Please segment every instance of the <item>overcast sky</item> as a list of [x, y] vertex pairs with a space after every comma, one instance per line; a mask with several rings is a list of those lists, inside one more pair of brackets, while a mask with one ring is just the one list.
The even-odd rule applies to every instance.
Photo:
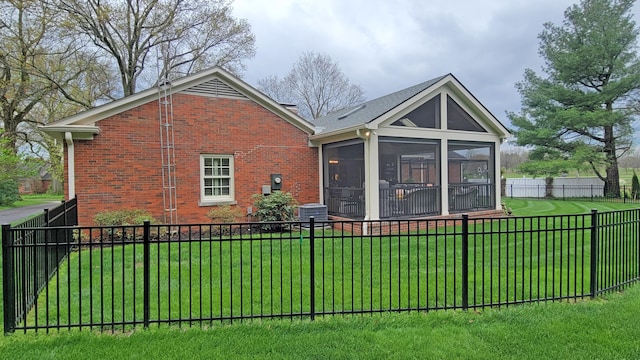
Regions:
[[[366, 99], [372, 99], [451, 72], [505, 125], [510, 125], [504, 112], [520, 110], [520, 97], [513, 85], [522, 79], [525, 68], [530, 68], [539, 73], [543, 63], [538, 54], [538, 36], [545, 22], [562, 24], [564, 11], [579, 0], [444, 0], [235, 0], [233, 5], [235, 17], [247, 19], [256, 37], [257, 55], [247, 63], [244, 80], [255, 87], [258, 80], [271, 75], [285, 76], [303, 52], [310, 51], [325, 54], [338, 63], [348, 79], [364, 88]], [[640, 5], [635, 5], [634, 14], [640, 14]]]

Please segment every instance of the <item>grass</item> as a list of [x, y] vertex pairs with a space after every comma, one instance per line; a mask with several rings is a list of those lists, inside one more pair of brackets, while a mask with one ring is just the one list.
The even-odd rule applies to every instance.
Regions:
[[63, 195], [57, 194], [30, 194], [26, 195], [21, 195], [21, 199], [10, 206], [0, 206], [0, 210], [4, 210], [32, 205], [40, 204], [51, 201], [60, 201], [63, 199]]
[[[621, 293], [611, 294], [592, 301], [581, 301], [575, 304], [565, 302], [518, 306], [496, 310], [488, 309], [477, 312], [444, 311], [358, 316], [340, 316], [319, 318], [313, 322], [306, 320], [268, 320], [230, 325], [216, 324], [210, 327], [179, 330], [172, 328], [152, 328], [146, 331], [139, 329], [131, 333], [112, 334], [87, 332], [54, 332], [50, 335], [18, 334], [0, 338], [0, 352], [2, 358], [26, 359], [31, 358], [99, 359], [110, 358], [251, 358], [474, 358], [482, 359], [517, 358], [640, 358], [640, 324], [635, 320], [640, 303], [640, 286], [636, 285]], [[602, 203], [571, 203], [566, 201], [516, 200], [506, 199], [516, 215], [544, 215], [588, 212], [592, 208], [604, 211], [631, 208], [631, 205]]]
[[[152, 245], [151, 291], [162, 290], [152, 294], [151, 311], [152, 319], [166, 320], [234, 317], [261, 314], [298, 314], [309, 311], [307, 278], [309, 270], [306, 262], [300, 256], [309, 252], [307, 243], [292, 240], [256, 242], [235, 240], [231, 242], [195, 242]], [[322, 292], [316, 294], [316, 310], [334, 312], [384, 309], [431, 308], [461, 306], [460, 272], [461, 261], [454, 237], [441, 231], [440, 235], [390, 237], [371, 239], [336, 239], [317, 245], [316, 254], [326, 251], [327, 257], [317, 257], [316, 279], [323, 279]], [[579, 230], [575, 237], [556, 231], [550, 232], [542, 222], [543, 231], [529, 237], [529, 230], [509, 241], [479, 235], [472, 238], [471, 277], [477, 285], [470, 290], [472, 304], [502, 303], [509, 301], [580, 296], [589, 292], [589, 260], [588, 233]], [[60, 299], [52, 295], [47, 302], [42, 298], [29, 320], [29, 324], [86, 324], [97, 318], [104, 323], [118, 324], [142, 319], [141, 307], [130, 309], [141, 297], [142, 273], [137, 270], [142, 261], [140, 245], [74, 252], [56, 276], [49, 289], [50, 294], [62, 293]], [[530, 229], [540, 224], [520, 221], [510, 224], [510, 231]], [[499, 230], [494, 221], [489, 229], [493, 234]], [[493, 252], [484, 245], [490, 241], [494, 242]], [[270, 261], [261, 262], [262, 254], [272, 254], [264, 257]], [[491, 286], [491, 292], [482, 286], [481, 282]], [[485, 222], [477, 231], [486, 231]], [[241, 262], [237, 256], [245, 252]]]
[[591, 212], [592, 208], [601, 212], [640, 208], [640, 204], [636, 204], [609, 202], [594, 202], [580, 201], [558, 200], [517, 199], [511, 199], [507, 198], [502, 200], [513, 210], [513, 216], [559, 215], [566, 214], [585, 214]]
[[[175, 321], [181, 319], [221, 319], [230, 317], [264, 315], [297, 315], [309, 312], [309, 250], [308, 233], [284, 238], [263, 239], [236, 238], [230, 241], [187, 240], [180, 243], [151, 243], [150, 269], [151, 317], [160, 321]], [[415, 234], [396, 236], [362, 237], [324, 232], [318, 236], [315, 247], [316, 312], [341, 312], [461, 307], [462, 302], [461, 259], [459, 229], [448, 227]], [[589, 293], [589, 236], [585, 230], [557, 231], [559, 218], [552, 222], [514, 221], [471, 224], [472, 233], [470, 258], [472, 286], [470, 290], [472, 304], [490, 304], [562, 297], [578, 297]], [[38, 305], [30, 314], [28, 324], [52, 324], [56, 325], [89, 324], [98, 319], [103, 323], [122, 324], [142, 320], [142, 306], [136, 306], [143, 297], [142, 245], [86, 248], [72, 253], [51, 281], [46, 293], [41, 294]], [[580, 216], [575, 223], [566, 218], [562, 228], [588, 228], [589, 217]], [[508, 230], [512, 234], [518, 230], [518, 235], [507, 238], [498, 234]]]
[[426, 358], [499, 359], [553, 359], [638, 358], [640, 354], [640, 325], [634, 320], [640, 307], [640, 286], [635, 286], [624, 292], [577, 304], [557, 303], [511, 307], [507, 309], [476, 312], [443, 311], [427, 313], [387, 314], [371, 316], [353, 316], [320, 318], [315, 321], [262, 321], [243, 324], [217, 326], [205, 329], [156, 329], [123, 334], [68, 333], [64, 332], [47, 335], [14, 335], [0, 339], [0, 351], [6, 359], [96, 359], [137, 358], [170, 359], [174, 358], [215, 359], [332, 359], [336, 358], [387, 359]]

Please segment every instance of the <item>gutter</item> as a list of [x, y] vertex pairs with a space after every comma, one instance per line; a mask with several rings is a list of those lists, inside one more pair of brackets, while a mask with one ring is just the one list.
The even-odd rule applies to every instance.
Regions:
[[67, 131], [64, 135], [67, 146], [68, 178], [68, 199], [72, 199], [76, 196], [75, 191], [75, 151], [74, 147], [73, 136], [71, 132]]

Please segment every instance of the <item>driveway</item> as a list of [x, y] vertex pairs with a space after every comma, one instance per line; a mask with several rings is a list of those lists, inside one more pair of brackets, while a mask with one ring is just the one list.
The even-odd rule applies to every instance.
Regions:
[[0, 224], [8, 224], [35, 214], [41, 213], [45, 209], [51, 209], [61, 204], [61, 201], [52, 201], [45, 203], [9, 209], [0, 211]]

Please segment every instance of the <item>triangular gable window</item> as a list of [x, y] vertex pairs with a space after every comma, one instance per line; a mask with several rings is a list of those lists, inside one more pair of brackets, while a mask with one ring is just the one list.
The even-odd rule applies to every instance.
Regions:
[[423, 128], [440, 128], [440, 95], [438, 95], [403, 117], [391, 124], [394, 126], [414, 127]]
[[447, 128], [451, 130], [457, 130], [479, 132], [488, 132], [477, 122], [458, 104], [454, 101], [451, 97], [447, 96]]

